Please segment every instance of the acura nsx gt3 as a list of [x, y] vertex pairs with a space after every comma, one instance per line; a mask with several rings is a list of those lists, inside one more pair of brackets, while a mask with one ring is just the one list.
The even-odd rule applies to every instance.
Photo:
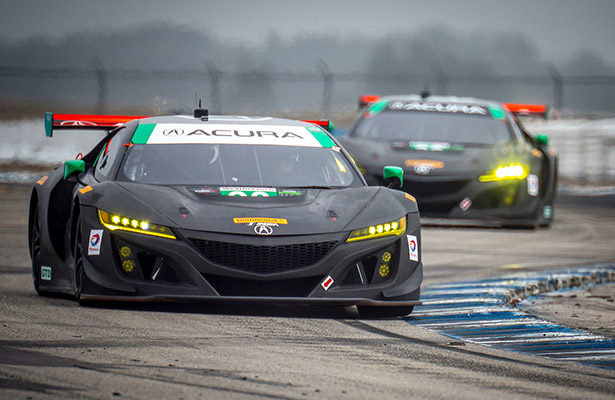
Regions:
[[444, 221], [458, 220], [464, 222], [471, 220], [498, 225], [533, 227], [550, 225], [554, 215], [553, 205], [556, 188], [558, 161], [557, 153], [548, 146], [548, 139], [545, 135], [530, 136], [516, 116], [525, 114], [546, 116], [547, 107], [539, 105], [505, 104], [480, 99], [430, 96], [424, 95], [390, 96], [362, 96], [360, 105], [366, 106], [345, 137], [339, 138], [340, 143], [349, 151], [370, 185], [380, 185], [384, 183], [378, 172], [385, 165], [398, 165], [405, 170], [403, 189], [417, 198], [421, 217], [439, 218]]
[[[363, 315], [390, 316], [409, 314], [418, 303], [422, 276], [420, 229], [416, 200], [411, 196], [394, 188], [368, 186], [348, 154], [326, 130], [310, 122], [262, 117], [208, 116], [206, 110], [197, 109], [194, 116], [155, 117], [46, 114], [47, 136], [60, 129], [106, 129], [109, 134], [83, 158], [67, 162], [35, 183], [30, 200], [29, 238], [34, 284], [39, 293], [60, 292], [74, 295], [80, 302], [100, 300], [183, 300], [268, 302], [356, 306]], [[394, 185], [403, 182], [403, 170], [387, 166], [383, 175]]]

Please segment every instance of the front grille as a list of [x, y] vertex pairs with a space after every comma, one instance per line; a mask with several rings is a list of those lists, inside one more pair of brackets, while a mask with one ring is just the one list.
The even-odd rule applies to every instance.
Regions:
[[190, 242], [194, 245], [207, 260], [216, 264], [235, 269], [260, 274], [270, 274], [303, 268], [317, 263], [335, 247], [337, 241], [266, 246], [231, 243], [190, 238]]
[[430, 197], [454, 194], [462, 189], [472, 181], [468, 179], [469, 180], [441, 181], [410, 181], [408, 180], [404, 181], [404, 190], [409, 192], [418, 199], [422, 197]]
[[[471, 183], [473, 179], [463, 179], [442, 181], [426, 179], [418, 180], [404, 179], [403, 186], [403, 190], [411, 194], [419, 200], [422, 198], [427, 198], [437, 196], [443, 196], [450, 195], [462, 190], [467, 185]], [[388, 182], [381, 177], [377, 177], [376, 181], [376, 185], [387, 186]]]
[[419, 203], [419, 209], [421, 217], [443, 216], [447, 215], [454, 209], [459, 205], [460, 200], [459, 202], [435, 203], [427, 203], [425, 202]]

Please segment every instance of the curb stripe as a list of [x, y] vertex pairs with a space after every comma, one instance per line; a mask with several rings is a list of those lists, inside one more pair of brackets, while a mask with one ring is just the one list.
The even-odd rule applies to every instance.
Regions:
[[415, 308], [414, 313], [403, 319], [408, 323], [429, 329], [458, 340], [464, 340], [478, 344], [563, 361], [573, 361], [606, 369], [615, 370], [615, 340], [534, 317], [516, 308], [512, 305], [526, 298], [542, 293], [561, 289], [615, 281], [615, 264], [600, 264], [581, 268], [544, 272], [446, 284], [440, 284], [425, 288], [421, 296], [423, 305]]

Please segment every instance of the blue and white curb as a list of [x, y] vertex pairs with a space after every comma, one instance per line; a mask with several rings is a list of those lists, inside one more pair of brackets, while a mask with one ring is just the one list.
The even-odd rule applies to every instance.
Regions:
[[456, 339], [507, 350], [567, 361], [573, 361], [609, 369], [615, 369], [615, 340], [580, 330], [567, 327], [532, 316], [518, 309], [514, 305], [528, 297], [561, 289], [587, 286], [593, 284], [615, 282], [615, 264], [606, 264], [573, 269], [520, 274], [488, 279], [430, 286], [423, 291], [421, 298], [423, 305], [419, 307], [409, 316], [404, 318], [408, 323], [426, 328]]

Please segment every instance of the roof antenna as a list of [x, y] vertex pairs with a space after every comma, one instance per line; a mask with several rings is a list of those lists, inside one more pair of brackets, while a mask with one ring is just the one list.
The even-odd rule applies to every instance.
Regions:
[[203, 121], [208, 121], [209, 113], [207, 109], [203, 108], [202, 107], [201, 99], [198, 99], [198, 106], [194, 111], [194, 118], [199, 118]]
[[425, 86], [423, 90], [420, 93], [420, 95], [423, 101], [425, 101], [427, 98], [431, 96], [431, 92], [429, 90], [428, 86]]

